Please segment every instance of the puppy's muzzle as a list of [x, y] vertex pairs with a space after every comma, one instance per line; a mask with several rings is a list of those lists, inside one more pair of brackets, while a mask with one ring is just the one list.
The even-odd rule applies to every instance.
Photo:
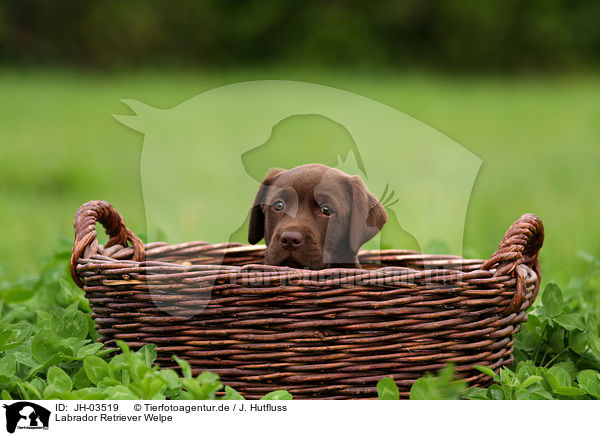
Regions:
[[291, 250], [297, 249], [303, 245], [305, 240], [304, 236], [300, 232], [294, 231], [283, 231], [280, 237], [279, 243], [284, 249]]

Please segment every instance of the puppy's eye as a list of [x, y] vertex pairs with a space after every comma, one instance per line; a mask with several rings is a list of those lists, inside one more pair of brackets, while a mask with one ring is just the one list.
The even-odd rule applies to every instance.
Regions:
[[328, 206], [322, 206], [320, 209], [321, 214], [325, 215], [326, 216], [330, 216], [334, 213], [332, 209]]
[[276, 200], [272, 205], [273, 208], [277, 211], [282, 211], [284, 208], [284, 202], [281, 200]]

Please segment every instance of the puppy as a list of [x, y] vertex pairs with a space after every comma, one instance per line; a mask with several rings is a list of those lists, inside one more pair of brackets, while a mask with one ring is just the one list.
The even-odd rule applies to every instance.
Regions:
[[256, 244], [264, 237], [267, 247], [265, 257], [266, 264], [298, 268], [319, 269], [334, 267], [360, 267], [357, 258], [357, 252], [362, 245], [376, 235], [387, 220], [386, 211], [359, 176], [350, 176], [339, 170], [320, 164], [307, 164], [289, 170], [271, 169], [265, 177], [257, 194], [250, 214], [248, 239], [251, 244]]

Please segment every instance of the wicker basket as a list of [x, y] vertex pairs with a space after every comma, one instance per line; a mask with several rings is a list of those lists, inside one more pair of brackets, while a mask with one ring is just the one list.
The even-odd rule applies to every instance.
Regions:
[[[232, 386], [248, 398], [256, 398], [275, 389], [287, 389], [297, 398], [375, 398], [376, 384], [382, 377], [393, 376], [405, 398], [416, 378], [454, 361], [457, 373], [475, 387], [490, 383], [489, 377], [472, 368], [483, 364], [495, 369], [513, 362], [513, 338], [538, 292], [540, 280], [538, 254], [543, 242], [543, 224], [535, 215], [525, 214], [510, 227], [497, 251], [486, 261], [400, 250], [360, 251], [359, 260], [364, 269], [334, 269], [315, 271], [263, 265], [264, 247], [233, 243], [215, 244], [196, 242], [174, 245], [152, 243], [145, 245], [125, 225], [121, 216], [106, 202], [96, 201], [85, 203], [75, 215], [75, 240], [70, 267], [73, 279], [86, 292], [102, 342], [110, 346], [119, 338], [136, 348], [150, 342], [157, 345], [159, 365], [174, 368], [173, 353], [188, 360], [196, 373], [207, 370], [220, 374], [224, 383]], [[103, 223], [110, 238], [104, 248], [97, 243], [95, 222]], [[203, 304], [203, 310], [194, 314], [188, 308]]]

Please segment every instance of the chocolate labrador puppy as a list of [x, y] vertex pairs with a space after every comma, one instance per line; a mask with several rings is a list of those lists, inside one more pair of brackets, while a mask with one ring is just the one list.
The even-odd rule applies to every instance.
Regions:
[[357, 252], [362, 245], [376, 235], [387, 220], [386, 211], [359, 176], [350, 176], [339, 170], [320, 164], [307, 164], [289, 170], [271, 169], [265, 177], [257, 194], [250, 215], [248, 239], [251, 244], [256, 244], [264, 237], [267, 248], [265, 258], [267, 264], [298, 268], [321, 269], [331, 267], [358, 267]]

